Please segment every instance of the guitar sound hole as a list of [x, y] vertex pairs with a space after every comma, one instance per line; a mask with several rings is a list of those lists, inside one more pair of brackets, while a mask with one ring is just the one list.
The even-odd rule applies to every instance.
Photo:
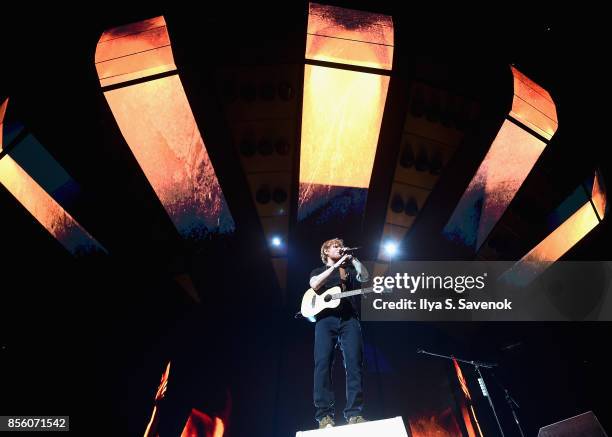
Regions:
[[332, 300], [332, 296], [331, 295], [327, 295], [324, 297], [324, 301], [327, 302], [331, 301]]

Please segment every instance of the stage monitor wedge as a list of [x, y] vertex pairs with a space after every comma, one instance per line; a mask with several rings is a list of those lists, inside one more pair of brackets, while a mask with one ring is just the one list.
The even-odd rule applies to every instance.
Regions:
[[607, 437], [607, 435], [593, 412], [590, 411], [574, 417], [566, 419], [561, 421], [541, 428], [538, 433], [538, 437]]

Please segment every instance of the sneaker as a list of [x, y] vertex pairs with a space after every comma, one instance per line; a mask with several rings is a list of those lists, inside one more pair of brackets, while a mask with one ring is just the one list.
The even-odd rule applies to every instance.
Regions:
[[326, 416], [319, 420], [319, 429], [334, 427], [335, 423], [332, 417], [330, 416]]
[[362, 415], [359, 415], [351, 417], [347, 420], [348, 424], [354, 424], [367, 422], [368, 421], [361, 416]]

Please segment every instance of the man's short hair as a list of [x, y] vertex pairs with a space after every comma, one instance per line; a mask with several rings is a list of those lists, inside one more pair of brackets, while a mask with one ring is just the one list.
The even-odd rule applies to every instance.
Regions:
[[343, 240], [339, 238], [334, 238], [324, 242], [321, 247], [321, 252], [320, 250], [321, 258], [322, 262], [325, 264], [327, 263], [327, 256], [325, 253], [326, 250], [333, 245], [337, 243], [341, 246], [344, 246]]

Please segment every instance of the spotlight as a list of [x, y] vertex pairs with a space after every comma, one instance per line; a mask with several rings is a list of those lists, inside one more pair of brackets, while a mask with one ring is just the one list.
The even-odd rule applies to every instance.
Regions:
[[272, 246], [276, 247], [280, 247], [282, 244], [282, 240], [280, 237], [276, 236], [274, 236], [271, 241]]
[[262, 156], [268, 156], [272, 154], [274, 150], [274, 146], [271, 141], [270, 141], [266, 138], [262, 138], [259, 143], [257, 148], [259, 152]]
[[421, 172], [426, 171], [429, 169], [429, 165], [427, 152], [424, 146], [422, 146], [419, 150], [417, 154], [415, 164], [415, 168], [416, 170]]
[[281, 138], [276, 142], [275, 147], [276, 151], [278, 154], [283, 156], [288, 154], [289, 150], [289, 145], [287, 141]]
[[260, 186], [256, 192], [255, 197], [257, 202], [261, 204], [266, 204], [270, 202], [271, 198], [271, 193], [270, 188], [267, 184], [263, 184], [265, 185]]
[[275, 94], [275, 88], [273, 83], [271, 82], [265, 82], [260, 85], [260, 90], [259, 90], [261, 98], [261, 99], [265, 101], [269, 101], [274, 100]]
[[404, 211], [406, 215], [411, 216], [416, 216], [418, 212], [418, 205], [415, 198], [414, 197], [410, 197], [406, 203]]
[[383, 248], [384, 251], [387, 256], [391, 257], [395, 256], [398, 252], [398, 245], [396, 242], [390, 241], [386, 241], [388, 242], [384, 243]]
[[254, 83], [250, 82], [246, 82], [248, 83], [243, 83], [240, 87], [240, 95], [243, 100], [250, 103], [251, 102], [255, 101], [257, 96], [257, 89]]
[[405, 204], [402, 198], [399, 194], [395, 194], [392, 198], [390, 206], [390, 209], [395, 213], [400, 213], [404, 210], [405, 206]]
[[278, 93], [281, 99], [285, 101], [286, 101], [290, 100], [293, 96], [294, 95], [294, 91], [292, 86], [289, 82], [283, 81], [278, 85]]
[[410, 168], [414, 163], [415, 159], [411, 144], [410, 143], [406, 143], [400, 157], [400, 162], [399, 160], [400, 165], [404, 168]]
[[439, 150], [438, 150], [433, 153], [433, 155], [430, 161], [430, 173], [433, 175], [440, 175], [443, 164], [442, 161], [442, 156]]
[[286, 191], [279, 187], [278, 187], [276, 188], [275, 188], [272, 194], [272, 198], [277, 204], [281, 204], [285, 202], [288, 196], [286, 192]]

